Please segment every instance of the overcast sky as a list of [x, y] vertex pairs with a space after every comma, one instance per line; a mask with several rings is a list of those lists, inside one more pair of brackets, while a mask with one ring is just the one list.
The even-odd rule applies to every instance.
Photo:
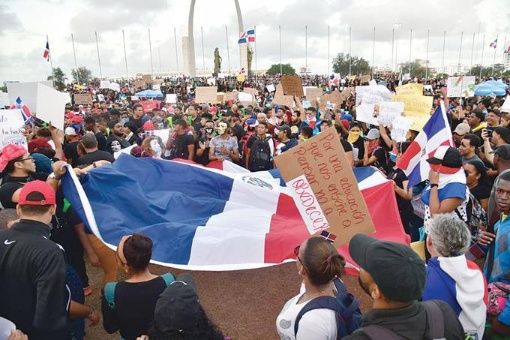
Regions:
[[[394, 24], [400, 23], [396, 50], [399, 63], [410, 59], [410, 28], [412, 32], [411, 59], [426, 59], [427, 30], [430, 30], [429, 57], [432, 67], [442, 65], [443, 32], [447, 31], [445, 65], [456, 65], [459, 57], [461, 32], [464, 32], [461, 54], [461, 64], [470, 65], [473, 37], [475, 33], [473, 64], [481, 63], [482, 44], [485, 48], [483, 60], [484, 65], [492, 65], [494, 50], [488, 45], [499, 36], [495, 62], [502, 62], [505, 38], [507, 48], [510, 43], [510, 0], [431, 0], [427, 1], [397, 0], [324, 0], [320, 1], [302, 0], [239, 0], [245, 28], [257, 27], [257, 69], [266, 69], [272, 64], [280, 62], [278, 24], [282, 28], [282, 63], [289, 63], [297, 69], [305, 65], [305, 25], [308, 25], [308, 64], [312, 72], [323, 74], [328, 71], [328, 24], [330, 28], [330, 56], [349, 51], [349, 27], [352, 27], [352, 54], [366, 59], [372, 64], [373, 27], [376, 26], [375, 65], [380, 66], [392, 63], [392, 29]], [[98, 33], [103, 77], [117, 77], [126, 75], [122, 38], [122, 28], [125, 32], [129, 75], [151, 72], [148, 32], [150, 27], [154, 72], [175, 72], [177, 68], [174, 38], [174, 26], [177, 32], [178, 70], [183, 71], [181, 39], [187, 32], [187, 22], [190, 0], [79, 0], [0, 0], [0, 37], [3, 47], [0, 52], [0, 81], [12, 80], [29, 81], [45, 79], [50, 72], [50, 66], [42, 56], [48, 34], [54, 67], [61, 67], [69, 77], [74, 64], [71, 32], [74, 36], [77, 64], [89, 68], [95, 76], [100, 76], [94, 31]], [[234, 0], [196, 0], [194, 25], [196, 64], [199, 73], [204, 67], [202, 52], [201, 28], [203, 28], [205, 63], [205, 69], [213, 69], [213, 50], [217, 46], [223, 59], [222, 70], [229, 68], [225, 27], [228, 26], [228, 41], [230, 53], [230, 68], [234, 71], [239, 70], [238, 28]]]

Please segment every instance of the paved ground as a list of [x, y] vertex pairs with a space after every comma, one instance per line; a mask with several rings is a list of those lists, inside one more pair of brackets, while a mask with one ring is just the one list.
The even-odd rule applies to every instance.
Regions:
[[[299, 291], [300, 282], [294, 262], [285, 264], [268, 268], [242, 271], [218, 272], [192, 272], [197, 284], [200, 300], [211, 319], [217, 324], [224, 334], [236, 339], [278, 339], [275, 326], [275, 319], [285, 302]], [[87, 302], [93, 305], [100, 311], [100, 305], [98, 295], [102, 272], [96, 268], [88, 267], [88, 271], [94, 291], [93, 295], [87, 298]], [[362, 309], [369, 307], [370, 302], [368, 297], [358, 285], [356, 278], [346, 276], [344, 280], [349, 290], [361, 299]], [[98, 326], [87, 329], [87, 339], [119, 339], [119, 334], [108, 335], [99, 324]], [[177, 274], [183, 271], [153, 265], [152, 271], [159, 274], [169, 271]]]

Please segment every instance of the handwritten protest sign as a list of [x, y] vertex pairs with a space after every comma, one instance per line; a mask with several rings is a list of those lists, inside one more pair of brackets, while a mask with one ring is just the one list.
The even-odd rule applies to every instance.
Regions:
[[196, 91], [195, 103], [209, 103], [213, 104], [217, 102], [217, 88], [215, 87], [198, 87], [197, 86]]
[[423, 84], [413, 83], [409, 83], [395, 88], [397, 94], [400, 95], [423, 95], [424, 86]]
[[303, 97], [304, 93], [302, 84], [301, 79], [299, 76], [295, 75], [283, 75], [281, 78], [281, 82], [283, 90], [283, 94], [286, 95], [295, 96], [299, 98]]
[[275, 162], [290, 191], [310, 233], [315, 234], [325, 229], [337, 236], [335, 242], [336, 246], [348, 243], [353, 236], [358, 233], [373, 233], [375, 229], [365, 202], [360, 192], [350, 164], [348, 162], [336, 131], [333, 127], [326, 130], [275, 158]]
[[337, 91], [330, 92], [332, 93], [322, 95], [319, 99], [319, 106], [322, 111], [324, 111], [328, 109], [329, 108], [339, 108], [341, 104], [342, 106], [343, 100], [341, 94]]
[[0, 110], [0, 147], [3, 147], [8, 144], [12, 144], [21, 145], [27, 148], [27, 142], [22, 130], [24, 123], [23, 117], [21, 111], [18, 109], [11, 109], [7, 110]]
[[476, 78], [475, 76], [461, 76], [459, 77], [448, 77], [447, 84], [447, 97], [474, 97], [474, 90]]
[[342, 101], [346, 101], [351, 95], [354, 92], [355, 88], [351, 87], [345, 87], [340, 93], [342, 100]]
[[73, 96], [75, 105], [92, 105], [93, 101], [92, 94], [88, 93], [84, 94], [74, 94]]
[[282, 84], [278, 84], [276, 88], [276, 90], [272, 103], [292, 108], [295, 105], [293, 96], [288, 95], [284, 95]]
[[160, 107], [160, 101], [154, 100], [146, 100], [144, 101], [140, 101], [139, 104], [141, 104], [143, 108], [144, 112], [149, 112], [153, 110], [154, 108], [159, 109]]
[[431, 110], [432, 106], [433, 96], [413, 95], [410, 96], [406, 95], [394, 95], [392, 99], [393, 101], [402, 102], [404, 103], [404, 115], [408, 118], [413, 121], [411, 129], [416, 131], [420, 131], [430, 117]]

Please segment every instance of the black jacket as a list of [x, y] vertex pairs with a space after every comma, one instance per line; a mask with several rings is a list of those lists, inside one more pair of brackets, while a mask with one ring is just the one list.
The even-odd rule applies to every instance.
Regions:
[[68, 339], [68, 309], [70, 301], [70, 295], [65, 283], [65, 264], [63, 250], [59, 245], [49, 240], [50, 232], [50, 226], [37, 221], [22, 219], [9, 229], [0, 231], [0, 316], [9, 319], [31, 339]]
[[[367, 340], [371, 339], [363, 331], [363, 327], [374, 324], [388, 329], [405, 339], [419, 340], [424, 339], [428, 331], [427, 312], [420, 302], [415, 302], [405, 308], [386, 310], [379, 309], [377, 310], [373, 309], [364, 314], [362, 318], [362, 327], [350, 335], [342, 339], [351, 339]], [[444, 337], [449, 340], [464, 340], [464, 330], [457, 317], [449, 305], [442, 301], [438, 301], [440, 309], [443, 313], [444, 327], [445, 332]]]

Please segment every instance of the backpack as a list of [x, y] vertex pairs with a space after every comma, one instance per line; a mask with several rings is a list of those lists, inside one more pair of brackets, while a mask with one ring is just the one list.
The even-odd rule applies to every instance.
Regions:
[[248, 145], [248, 141], [255, 133], [256, 132], [249, 131], [245, 133], [239, 142], [239, 149], [241, 153], [241, 156], [245, 157], [247, 153], [248, 148], [247, 143]]
[[[444, 320], [443, 313], [439, 306], [435, 300], [430, 300], [421, 303], [426, 310], [428, 327], [426, 339], [444, 339]], [[405, 339], [391, 330], [382, 326], [373, 324], [361, 328], [362, 332], [371, 339], [377, 340], [381, 339], [390, 340], [400, 340]]]
[[466, 214], [464, 219], [458, 208], [454, 210], [460, 219], [464, 221], [471, 234], [471, 244], [470, 248], [467, 252], [466, 255], [468, 259], [474, 259], [483, 257], [485, 253], [484, 249], [480, 248], [477, 243], [479, 235], [480, 228], [485, 229], [488, 224], [488, 220], [487, 215], [485, 211], [479, 202], [477, 198], [476, 199], [470, 191], [468, 201], [466, 205]]
[[337, 338], [339, 339], [353, 332], [360, 327], [361, 321], [361, 312], [359, 308], [359, 302], [352, 294], [348, 292], [341, 280], [335, 277], [334, 282], [337, 292], [335, 297], [327, 296], [318, 297], [310, 301], [301, 309], [296, 318], [294, 325], [294, 334], [297, 335], [299, 323], [304, 314], [315, 309], [330, 309], [336, 312], [337, 322]]
[[[118, 282], [109, 282], [105, 285], [104, 290], [104, 296], [105, 300], [110, 308], [113, 310], [115, 309], [115, 293], [116, 287]], [[175, 279], [175, 278], [173, 274], [169, 273], [166, 273], [162, 275], [161, 276], [165, 282], [167, 288], [173, 281], [174, 283]]]
[[250, 155], [249, 166], [249, 170], [253, 172], [256, 171], [270, 170], [272, 167], [272, 162], [271, 149], [269, 143], [269, 137], [262, 140], [260, 138], [256, 137], [250, 149], [251, 150]]

